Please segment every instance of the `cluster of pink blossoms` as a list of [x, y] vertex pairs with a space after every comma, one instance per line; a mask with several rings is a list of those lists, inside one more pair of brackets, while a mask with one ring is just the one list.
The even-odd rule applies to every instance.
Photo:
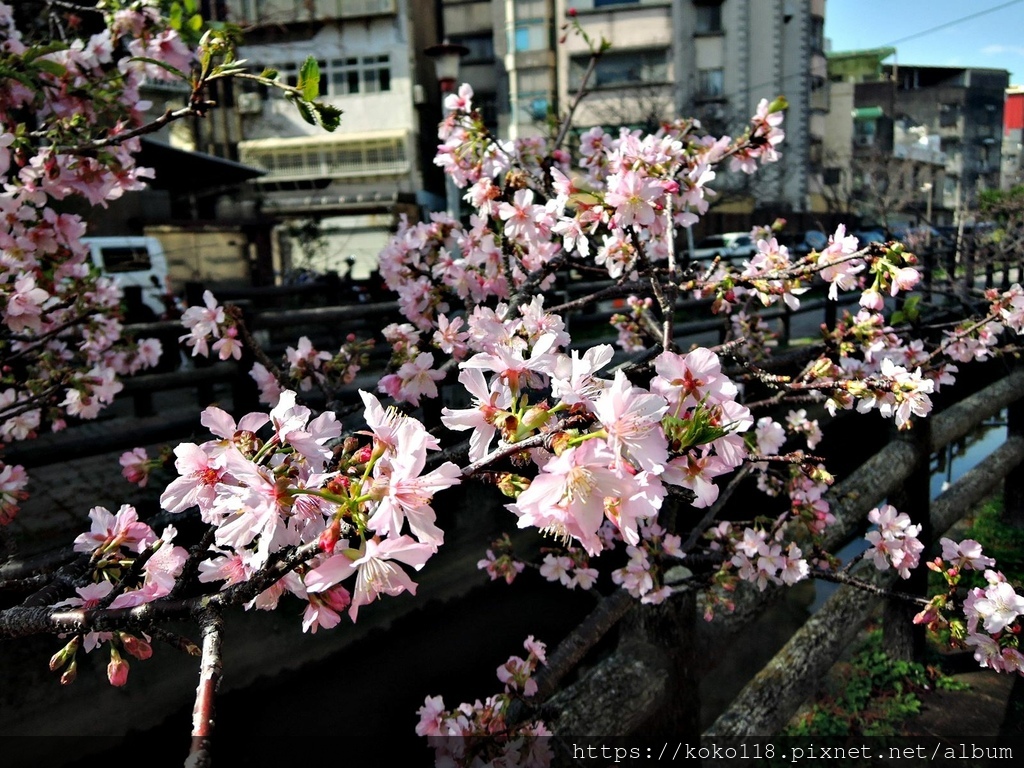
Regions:
[[[947, 593], [936, 595], [915, 618], [915, 623], [927, 624], [934, 627], [947, 627], [951, 629], [953, 637], [974, 650], [974, 656], [980, 665], [1001, 672], [1024, 674], [1024, 656], [1018, 647], [1023, 624], [1019, 621], [1024, 614], [1024, 597], [1018, 595], [1002, 573], [992, 569], [995, 564], [993, 558], [984, 555], [981, 545], [970, 538], [959, 543], [944, 537], [940, 542], [942, 549], [941, 556], [927, 563], [928, 567], [943, 576], [949, 588]], [[986, 586], [970, 588], [962, 599], [958, 588], [964, 575], [972, 572], [982, 572]], [[947, 615], [957, 602], [961, 603], [966, 625], [958, 620], [948, 620]]]
[[[313, 419], [309, 409], [296, 404], [295, 392], [285, 391], [269, 414], [251, 413], [236, 423], [226, 412], [212, 406], [203, 412], [203, 424], [218, 438], [201, 444], [184, 443], [175, 448], [177, 477], [160, 496], [163, 508], [175, 514], [197, 506], [202, 521], [214, 528], [215, 554], [199, 563], [200, 582], [223, 582], [224, 587], [248, 580], [284, 548], [315, 544], [323, 551], [299, 573], [292, 573], [253, 600], [248, 606], [272, 610], [286, 590], [308, 602], [303, 624], [306, 630], [336, 626], [345, 607], [354, 621], [360, 608], [383, 594], [415, 593], [415, 585], [398, 562], [419, 570], [444, 540], [429, 502], [435, 493], [458, 483], [462, 473], [450, 462], [424, 473], [427, 452], [439, 446], [418, 421], [383, 408], [373, 396], [362, 392], [370, 441], [347, 440], [338, 456], [329, 444], [341, 435], [341, 426], [329, 411]], [[340, 583], [355, 576], [352, 590]], [[258, 434], [267, 427], [272, 432], [264, 439]], [[328, 470], [328, 464], [337, 461], [337, 468]]]
[[[629, 546], [640, 547], [642, 525], [653, 526], [669, 484], [691, 490], [698, 508], [714, 503], [719, 491], [713, 479], [734, 470], [748, 455], [741, 433], [754, 424], [748, 410], [736, 401], [738, 388], [723, 375], [717, 355], [701, 348], [686, 355], [664, 352], [652, 361], [656, 374], [648, 388], [633, 385], [620, 370], [610, 380], [598, 374], [611, 360], [612, 349], [604, 345], [570, 355], [557, 351], [564, 334], [559, 323], [542, 313], [539, 300], [519, 317], [505, 319], [501, 306], [496, 312], [478, 313], [471, 326], [481, 337], [468, 343], [487, 349], [464, 359], [459, 379], [474, 398], [470, 408], [442, 410], [442, 422], [451, 429], [471, 431], [469, 460], [478, 462], [488, 456], [495, 438], [499, 438], [498, 452], [540, 433], [551, 435], [552, 448], [533, 447], [528, 454], [538, 473], [531, 479], [520, 476], [509, 484], [515, 500], [508, 508], [519, 518], [519, 527], [535, 527], [566, 541], [574, 538], [591, 557], [609, 546], [600, 532], [606, 521]], [[564, 430], [559, 421], [565, 417], [581, 418], [591, 426]], [[549, 392], [554, 403], [530, 395]]]
[[[81, 215], [61, 211], [73, 197], [103, 208], [126, 192], [141, 189], [150, 171], [136, 167], [133, 156], [141, 148], [138, 138], [119, 142], [116, 137], [142, 122], [147, 103], [138, 98], [143, 78], [167, 79], [169, 72], [124, 55], [156, 57], [187, 70], [192, 56], [175, 31], [166, 26], [155, 8], [142, 4], [108, 14], [106, 28], [87, 38], [52, 44], [47, 51], [32, 50], [15, 25], [13, 8], [0, 2], [0, 65], [22, 74], [0, 81], [0, 187], [0, 323], [0, 357], [4, 362], [0, 401], [0, 433], [4, 442], [31, 438], [44, 423], [60, 430], [68, 417], [94, 419], [121, 387], [116, 378], [156, 364], [162, 352], [159, 341], [123, 339], [120, 318], [121, 291], [111, 279], [98, 277], [82, 239], [87, 229]], [[14, 518], [22, 488], [0, 496], [0, 524]], [[18, 472], [0, 462], [0, 474], [22, 475]], [[112, 126], [106, 133], [93, 133], [96, 125]], [[114, 141], [91, 148], [95, 139]]]
[[902, 578], [909, 578], [911, 570], [918, 566], [924, 546], [917, 537], [922, 526], [913, 524], [908, 515], [899, 512], [891, 505], [886, 504], [869, 512], [868, 521], [877, 526], [876, 530], [869, 531], [866, 537], [871, 546], [866, 554], [880, 571], [887, 570], [890, 566], [896, 569]]
[[528, 655], [526, 659], [513, 656], [496, 670], [498, 678], [505, 686], [505, 692], [474, 703], [464, 703], [452, 710], [446, 710], [442, 696], [427, 697], [418, 712], [420, 719], [415, 733], [426, 738], [435, 751], [437, 765], [461, 766], [465, 768], [488, 765], [497, 768], [513, 768], [518, 765], [545, 768], [550, 765], [554, 755], [548, 743], [551, 733], [542, 721], [527, 721], [516, 723], [507, 720], [509, 706], [515, 698], [530, 698], [538, 688], [532, 677], [539, 665], [546, 663], [546, 646], [531, 636], [523, 643]]
[[[475, 210], [468, 229], [444, 214], [435, 214], [429, 223], [404, 226], [380, 255], [381, 270], [390, 288], [398, 293], [405, 315], [422, 329], [428, 329], [439, 313], [447, 312], [451, 298], [472, 307], [490, 298], [505, 298], [531, 275], [561, 256], [580, 256], [605, 269], [613, 279], [637, 272], [640, 244], [651, 261], [667, 260], [671, 231], [676, 225], [691, 226], [706, 209], [713, 192], [705, 186], [715, 175], [709, 168], [727, 156], [742, 151], [745, 163], [774, 161], [778, 157], [773, 148], [781, 138], [781, 105], [761, 104], [750, 135], [737, 140], [708, 141], [696, 135], [693, 121], [680, 121], [646, 137], [624, 130], [615, 138], [595, 127], [581, 137], [583, 177], [572, 178], [566, 152], [549, 150], [536, 138], [505, 144], [490, 139], [472, 105], [472, 90], [464, 84], [448, 101], [453, 110], [440, 128], [441, 147], [436, 161], [459, 187], [468, 188], [464, 198]], [[546, 200], [526, 186], [508, 191], [508, 200], [494, 180], [514, 164], [549, 187]], [[503, 246], [514, 253], [508, 276], [502, 269]], [[555, 164], [544, 167], [538, 160], [548, 154]]]
[[[187, 550], [173, 544], [177, 532], [173, 526], [166, 526], [159, 537], [147, 523], [139, 521], [136, 509], [124, 504], [115, 514], [102, 507], [95, 507], [89, 513], [92, 523], [90, 531], [78, 536], [74, 543], [75, 551], [90, 555], [91, 583], [76, 588], [77, 596], [58, 602], [53, 606], [86, 611], [99, 608], [135, 608], [168, 596], [174, 587], [187, 558]], [[76, 654], [80, 647], [88, 654], [105, 643], [109, 649], [108, 679], [113, 686], [123, 686], [130, 670], [124, 653], [144, 661], [153, 653], [147, 636], [124, 632], [91, 632], [73, 637], [50, 661], [51, 670], [63, 669], [61, 683], [67, 684], [73, 681], [77, 673]], [[126, 575], [136, 572], [135, 582], [125, 583]], [[139, 570], [134, 564], [141, 557], [144, 563]]]

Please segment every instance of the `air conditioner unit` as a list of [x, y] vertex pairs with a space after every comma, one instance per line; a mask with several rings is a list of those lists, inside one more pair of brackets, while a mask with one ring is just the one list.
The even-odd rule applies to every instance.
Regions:
[[238, 93], [236, 102], [238, 113], [247, 115], [260, 114], [262, 111], [262, 100], [259, 93], [252, 92], [250, 93]]

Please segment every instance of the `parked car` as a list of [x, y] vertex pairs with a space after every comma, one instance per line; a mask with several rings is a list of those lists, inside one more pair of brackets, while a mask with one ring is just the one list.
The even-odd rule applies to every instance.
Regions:
[[697, 243], [691, 255], [692, 259], [698, 261], [709, 261], [719, 256], [724, 260], [736, 260], [749, 259], [757, 253], [756, 245], [748, 232], [728, 232], [722, 234], [707, 236]]
[[[111, 278], [124, 290], [125, 323], [151, 322], [163, 318], [167, 313], [171, 298], [167, 292], [168, 276], [168, 264], [162, 245], [156, 237], [104, 237], [84, 238], [83, 242], [89, 245], [93, 263], [103, 275]], [[181, 366], [182, 357], [178, 340], [180, 332], [174, 328], [145, 334], [159, 340], [162, 346], [162, 354], [156, 366], [146, 372], [157, 373], [175, 371]]]
[[156, 320], [162, 317], [167, 309], [164, 299], [167, 290], [168, 268], [167, 260], [160, 241], [153, 237], [94, 237], [82, 239], [90, 248], [92, 262], [102, 274], [111, 278], [128, 294], [140, 290], [142, 305], [153, 313], [153, 317], [141, 317], [136, 319]]
[[924, 225], [897, 228], [892, 231], [892, 239], [901, 242], [911, 250], [917, 249], [928, 246], [938, 246], [942, 244], [944, 238], [938, 229]]
[[870, 229], [866, 230], [858, 230], [850, 233], [858, 239], [859, 247], [864, 248], [872, 243], [887, 243], [889, 239], [884, 232], [876, 229]]
[[794, 245], [790, 249], [791, 253], [796, 257], [804, 257], [812, 251], [820, 252], [826, 248], [828, 244], [828, 236], [825, 232], [818, 230], [810, 230], [805, 232], [799, 237]]

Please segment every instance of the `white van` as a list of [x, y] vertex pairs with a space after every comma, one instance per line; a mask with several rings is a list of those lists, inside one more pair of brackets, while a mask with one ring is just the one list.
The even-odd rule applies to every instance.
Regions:
[[155, 313], [155, 319], [162, 317], [167, 310], [163, 297], [167, 291], [168, 269], [166, 257], [160, 242], [156, 237], [130, 237], [104, 237], [84, 238], [83, 242], [90, 246], [92, 263], [106, 276], [113, 278], [122, 289], [137, 287], [141, 289], [143, 304]]

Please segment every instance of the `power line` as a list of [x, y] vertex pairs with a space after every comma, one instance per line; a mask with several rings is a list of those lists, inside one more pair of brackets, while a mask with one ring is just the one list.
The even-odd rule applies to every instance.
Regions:
[[1009, 2], [967, 15], [944, 23], [899, 39], [886, 43], [883, 47], [895, 46], [900, 43], [906, 42], [932, 33], [991, 13], [1017, 4], [1024, 0], [1009, 0]]
[[[1024, 0], [1011, 0], [1007, 2], [955, 19], [884, 44], [878, 47], [889, 47], [925, 36], [932, 33], [1006, 8], [1024, 2]], [[723, 95], [726, 100], [742, 95], [746, 95], [759, 90], [780, 84], [791, 79], [802, 77], [808, 73], [800, 71], [770, 81], [740, 89], [732, 93]]]

